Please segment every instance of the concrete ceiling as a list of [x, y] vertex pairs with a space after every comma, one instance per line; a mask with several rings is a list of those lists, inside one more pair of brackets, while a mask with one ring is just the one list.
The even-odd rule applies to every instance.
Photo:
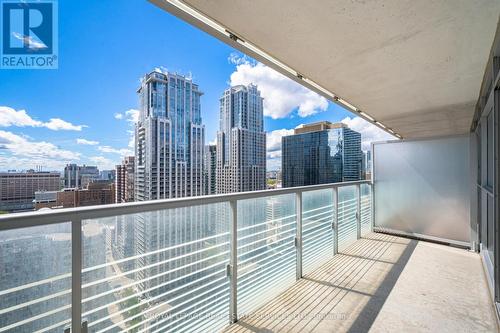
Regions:
[[[406, 138], [412, 138], [465, 133], [469, 130], [482, 81], [500, 14], [500, 0], [338, 0], [334, 1], [328, 0], [183, 0], [184, 3], [223, 26], [244, 40], [253, 44], [299, 73], [364, 111]], [[164, 0], [152, 0], [158, 4]]]

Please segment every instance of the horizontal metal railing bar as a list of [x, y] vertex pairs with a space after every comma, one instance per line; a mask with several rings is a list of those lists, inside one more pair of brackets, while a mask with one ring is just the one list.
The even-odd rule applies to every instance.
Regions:
[[[121, 322], [115, 324], [97, 332], [97, 333], [104, 332], [123, 323], [130, 321], [147, 312], [153, 311], [155, 309], [162, 306], [162, 304], [158, 304], [147, 310], [133, 316], [129, 317], [125, 320]], [[187, 303], [192, 302], [192, 298], [174, 306], [163, 313], [164, 314], [171, 312], [175, 309], [179, 308]], [[154, 319], [154, 317], [147, 319], [128, 328], [129, 332], [130, 331], [139, 326]], [[197, 295], [196, 298], [204, 296], [208, 293], [209, 294], [218, 288], [212, 288], [212, 289]], [[210, 295], [210, 299], [221, 293], [227, 293], [227, 290], [223, 290]], [[161, 322], [158, 322], [149, 326], [148, 329], [150, 329], [155, 326], [156, 326]], [[187, 308], [195, 306], [200, 303], [206, 301], [204, 300], [194, 304]], [[192, 291], [197, 291], [198, 288]]]
[[319, 228], [327, 227], [331, 230], [331, 222], [324, 223], [326, 222], [324, 221], [331, 221], [333, 217], [334, 216], [327, 216], [312, 222], [311, 222], [305, 225], [307, 226], [314, 225], [311, 227], [307, 228], [303, 228], [303, 231], [304, 237], [309, 235], [314, 232], [316, 232], [311, 230], [316, 230]]
[[[324, 211], [320, 213], [318, 213], [314, 215], [312, 215], [306, 218], [303, 218], [303, 221], [308, 221], [319, 216], [326, 214], [334, 214], [334, 211], [332, 210], [326, 210], [328, 211]], [[304, 223], [303, 226], [305, 225]], [[313, 221], [315, 221], [314, 219]]]
[[63, 327], [71, 323], [71, 319], [69, 319], [51, 325], [43, 328], [32, 333], [41, 333], [48, 332], [58, 327]]
[[[203, 288], [216, 282], [227, 279], [225, 276], [204, 285], [193, 289], [188, 293], [186, 293], [176, 296], [171, 299], [156, 304], [152, 307], [132, 316], [112, 325], [104, 328], [98, 332], [103, 332], [132, 320], [148, 312], [150, 312], [164, 305], [162, 303], [171, 303], [183, 298], [187, 294], [198, 291]], [[122, 314], [147, 303], [161, 298], [172, 292], [171, 291], [166, 292], [148, 299], [147, 302], [138, 303], [127, 308], [120, 310], [98, 320], [89, 324], [89, 327], [93, 327], [97, 324], [116, 316]], [[224, 286], [224, 283], [216, 287], [196, 296], [195, 298], [207, 293], [209, 293]], [[164, 312], [169, 312], [187, 302], [192, 301], [189, 298], [188, 300], [174, 306], [166, 311]], [[153, 320], [153, 318], [149, 318], [148, 320]], [[129, 330], [130, 330], [134, 327], [130, 327]]]
[[[134, 282], [126, 285], [123, 285], [117, 288], [109, 290], [108, 291], [91, 296], [82, 300], [82, 304], [107, 295], [111, 293], [117, 292], [131, 287], [166, 275], [173, 273], [169, 271], [170, 272], [164, 272], [139, 280], [134, 280]], [[218, 262], [203, 268], [194, 272], [190, 272], [189, 274], [178, 277], [163, 284], [159, 285], [159, 287], [163, 287], [174, 282], [184, 279], [190, 276], [198, 274], [205, 271], [213, 269], [218, 266], [222, 263], [225, 263], [225, 261], [220, 261]], [[143, 293], [159, 288], [156, 286], [143, 291]], [[221, 271], [225, 273], [225, 269]]]
[[[139, 333], [145, 332], [156, 326], [169, 320], [170, 319], [166, 318], [147, 327], [138, 332]], [[130, 331], [143, 324], [143, 323], [151, 321], [153, 319], [147, 319], [133, 326], [129, 327], [129, 331]], [[210, 298], [210, 299], [214, 298], [222, 293], [223, 294], [228, 291], [224, 290], [223, 290], [213, 294]], [[205, 300], [195, 303], [187, 308], [188, 309], [195, 307], [201, 303], [205, 302]], [[172, 308], [165, 312], [166, 313], [171, 312]]]
[[287, 226], [296, 224], [296, 221], [292, 221], [292, 222], [285, 223], [277, 226], [260, 231], [252, 233], [251, 234], [239, 237], [238, 238], [238, 242], [249, 238], [254, 237], [263, 233], [270, 232], [270, 231], [285, 227]]
[[[188, 242], [165, 248], [160, 249], [148, 252], [143, 254], [132, 256], [98, 265], [86, 268], [82, 270], [82, 273], [86, 273], [97, 269], [104, 268], [117, 264], [123, 263], [128, 261], [146, 257], [147, 256], [169, 251], [191, 245], [196, 244], [200, 242], [205, 241], [224, 236], [228, 236], [230, 233], [223, 233], [217, 235], [200, 239], [193, 241]], [[206, 251], [224, 245], [228, 245], [230, 241], [226, 241], [201, 250], [191, 252], [177, 257], [171, 258], [172, 260], [177, 258], [186, 257]]]
[[[222, 328], [227, 325], [227, 316], [211, 316], [215, 319], [207, 319], [200, 323], [195, 320], [188, 320], [185, 324], [186, 318], [182, 317], [176, 319], [165, 325], [157, 328], [151, 333], [166, 329], [167, 327], [174, 328], [184, 321], [184, 325], [176, 329], [175, 332], [182, 332], [186, 330], [189, 332], [193, 332], [192, 326], [196, 326], [197, 328], [196, 332], [204, 332], [215, 331], [213, 325], [220, 325]], [[207, 314], [220, 313], [227, 312], [227, 308], [229, 305], [229, 297], [222, 296], [218, 298], [212, 299], [203, 305], [196, 308], [194, 311], [197, 317], [201, 314]], [[209, 324], [211, 329], [202, 330], [200, 329]]]
[[54, 298], [60, 297], [62, 296], [71, 294], [71, 289], [68, 289], [61, 291], [48, 295], [38, 298], [19, 304], [6, 308], [0, 309], [0, 315], [28, 306], [38, 303], [53, 299]]
[[[216, 310], [228, 310], [224, 309], [229, 305], [229, 300], [223, 298], [218, 298], [196, 309], [196, 315], [204, 314], [217, 313]], [[196, 332], [207, 332], [211, 329], [200, 330], [208, 325], [213, 329], [213, 320], [200, 323], [194, 320], [190, 320], [188, 325], [183, 326], [175, 330], [178, 333], [184, 332], [188, 329], [188, 332], [193, 332], [193, 325], [197, 328]], [[152, 333], [161, 331], [166, 329], [167, 327], [171, 329], [174, 328], [185, 319], [181, 317], [163, 326], [156, 329]], [[204, 309], [208, 307], [211, 309], [209, 311], [201, 312], [200, 309]], [[220, 319], [221, 323], [227, 324], [227, 320], [221, 320]], [[213, 305], [213, 304], [219, 302], [217, 307]], [[224, 324], [220, 326], [225, 326]], [[219, 301], [222, 299], [222, 302]]]
[[254, 228], [267, 225], [273, 223], [280, 221], [286, 220], [287, 219], [294, 218], [297, 216], [294, 214], [275, 219], [269, 220], [248, 226], [236, 229], [238, 233]]
[[[295, 238], [295, 234], [292, 234], [292, 235], [285, 237], [281, 238], [277, 241], [269, 244], [266, 244], [257, 248], [252, 249], [249, 251], [242, 253], [238, 253], [238, 258], [240, 258], [244, 256], [254, 252], [261, 249], [268, 247], [270, 245], [274, 244], [278, 242], [283, 242], [283, 241], [291, 238]], [[244, 261], [247, 259], [243, 260]]]
[[311, 255], [316, 256], [314, 255], [318, 254], [322, 253], [326, 251], [333, 256], [333, 252], [331, 250], [332, 244], [332, 240], [328, 238], [324, 238], [319, 240], [321, 241], [317, 244], [312, 245], [308, 247], [309, 248], [304, 251], [304, 258], [305, 258]]
[[[242, 282], [247, 280], [242, 278], [244, 277], [253, 274], [254, 272], [261, 271], [265, 271], [266, 268], [273, 267], [275, 266], [271, 264], [279, 260], [282, 260], [290, 254], [295, 254], [294, 249], [295, 248], [289, 247], [288, 247], [277, 252], [271, 256], [268, 256], [263, 259], [257, 260], [259, 261], [252, 262], [252, 264], [261, 262], [267, 259], [268, 261], [253, 269], [244, 271], [244, 272], [239, 275], [239, 278], [238, 283], [242, 283]], [[290, 245], [288, 244], [283, 244], [286, 245]]]
[[[265, 287], [260, 290], [255, 291], [255, 285], [253, 285], [246, 290], [242, 291], [240, 300], [241, 302], [241, 308], [249, 308], [253, 310], [266, 301], [259, 302], [259, 298], [261, 298], [265, 295], [269, 296], [266, 292], [270, 291], [274, 292], [275, 295], [279, 295], [282, 291], [291, 286], [295, 281], [295, 276], [294, 268], [290, 268], [290, 269], [284, 272], [291, 275], [289, 277], [284, 274], [281, 279], [280, 283], [275, 284], [271, 284], [267, 283], [269, 281], [262, 281], [257, 285]], [[252, 312], [250, 311], [242, 311], [245, 312]]]
[[[292, 227], [293, 228], [291, 228], [274, 233], [272, 235], [265, 237], [259, 239], [252, 242], [249, 242], [237, 247], [238, 252], [240, 250], [248, 247], [276, 237], [285, 234], [296, 231], [296, 229]], [[254, 251], [252, 250], [242, 253], [243, 254], [248, 253]]]
[[322, 206], [307, 210], [305, 210], [302, 212], [303, 217], [308, 214], [312, 212], [314, 212], [318, 210], [330, 208], [333, 208], [333, 204], [328, 205]]
[[261, 259], [253, 261], [254, 259], [259, 258], [266, 255], [267, 253], [275, 251], [285, 246], [289, 246], [293, 249], [294, 249], [294, 245], [290, 246], [291, 244], [295, 244], [294, 243], [293, 239], [292, 241], [285, 242], [277, 246], [266, 250], [248, 258], [241, 260], [240, 259], [240, 258], [245, 255], [238, 255], [238, 268], [244, 268], [244, 265], [250, 262], [252, 265], [261, 261]]
[[[83, 284], [82, 289], [88, 288], [88, 287], [109, 281], [116, 279], [116, 278], [129, 275], [133, 273], [152, 268], [158, 266], [163, 265], [166, 263], [178, 260], [178, 256], [177, 258], [171, 258], [161, 262], [157, 262], [135, 269], [131, 270], [118, 274], [112, 275], [99, 280], [94, 281]], [[229, 253], [229, 251], [225, 251], [214, 255], [209, 257], [207, 257], [197, 261], [177, 267], [164, 273], [172, 273], [179, 270], [195, 265], [202, 263], [210, 259], [221, 256], [221, 255], [225, 255]], [[222, 263], [223, 261], [218, 262]]]
[[39, 314], [14, 323], [0, 328], [0, 332], [4, 332], [9, 330], [37, 320], [54, 314], [65, 310], [71, 309], [71, 304], [69, 304], [49, 311], [47, 311]]
[[[99, 307], [86, 312], [81, 315], [85, 317], [91, 314], [107, 308], [109, 306], [121, 303], [125, 301], [141, 295], [152, 291], [156, 289], [161, 288], [178, 281], [183, 279], [192, 274], [187, 274], [189, 275], [179, 277], [173, 280], [170, 280], [162, 284], [159, 284], [145, 290], [140, 291], [125, 297], [103, 305]], [[224, 269], [209, 274], [185, 284], [172, 289], [162, 294], [162, 296], [181, 290], [192, 285], [195, 285], [201, 281], [221, 274], [221, 273], [225, 273], [226, 269]], [[118, 312], [116, 312], [111, 315], [114, 315]], [[189, 294], [188, 292], [184, 294]]]
[[338, 188], [362, 184], [372, 184], [368, 179], [362, 181], [344, 182], [277, 189], [213, 195], [167, 199], [104, 205], [90, 206], [39, 211], [7, 214], [0, 215], [0, 231], [37, 226], [69, 222], [76, 220], [85, 220], [148, 212], [170, 209], [191, 207], [235, 201], [270, 197], [288, 194], [293, 194], [313, 191], [316, 190]]
[[309, 242], [312, 240], [314, 240], [321, 236], [326, 236], [330, 237], [332, 234], [331, 226], [329, 225], [324, 225], [320, 227], [322, 228], [318, 228], [312, 232], [309, 233], [305, 235], [305, 237], [303, 239], [304, 242]]
[[4, 290], [0, 291], [0, 296], [29, 288], [31, 288], [48, 283], [49, 283], [60, 280], [66, 278], [71, 278], [71, 273], [66, 273], [60, 275], [49, 278], [46, 279], [33, 282], [23, 285], [14, 287]]
[[[295, 252], [291, 251], [287, 252], [283, 250], [283, 254], [271, 261], [262, 266], [268, 266], [264, 269], [260, 268], [249, 272], [245, 272], [246, 279], [241, 278], [238, 282], [238, 287], [241, 287], [249, 283], [255, 284], [263, 278], [271, 276], [274, 272], [278, 271], [282, 268], [287, 266], [287, 262], [284, 260], [289, 260], [289, 257], [294, 257]], [[279, 259], [281, 259], [277, 263], [273, 263]], [[295, 268], [295, 267], [291, 265], [290, 268]], [[270, 265], [272, 263], [274, 264]]]

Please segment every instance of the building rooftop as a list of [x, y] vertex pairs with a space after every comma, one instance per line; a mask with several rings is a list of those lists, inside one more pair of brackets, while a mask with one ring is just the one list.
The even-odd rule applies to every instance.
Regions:
[[294, 129], [294, 134], [300, 134], [319, 131], [327, 130], [331, 129], [348, 128], [347, 124], [341, 123], [332, 123], [328, 121], [320, 121], [322, 122], [317, 122], [309, 124], [302, 125], [302, 127], [297, 127], [299, 128]]

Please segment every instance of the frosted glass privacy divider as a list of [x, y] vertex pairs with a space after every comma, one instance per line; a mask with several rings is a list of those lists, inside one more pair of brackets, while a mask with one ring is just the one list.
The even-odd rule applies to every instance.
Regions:
[[302, 252], [303, 274], [306, 275], [332, 258], [334, 254], [334, 231], [332, 227], [334, 220], [333, 189], [325, 189], [321, 190], [304, 192], [302, 195]]
[[426, 139], [381, 142], [373, 144], [373, 169], [374, 189], [375, 227], [385, 231], [394, 231], [420, 237], [443, 241], [463, 246], [470, 246], [470, 195], [469, 136], [455, 136]]
[[360, 186], [361, 194], [361, 198], [360, 196], [361, 202], [360, 210], [361, 220], [361, 236], [363, 236], [370, 232], [372, 228], [372, 189], [370, 184], [361, 184]]
[[338, 248], [339, 252], [343, 250], [357, 240], [357, 221], [356, 217], [357, 207], [357, 189], [354, 185], [352, 186], [340, 187], [338, 190]]
[[250, 313], [260, 306], [288, 288], [296, 281], [296, 250], [294, 242], [296, 231], [295, 193], [286, 195], [272, 196], [254, 199], [240, 200], [237, 205], [237, 246], [238, 268], [237, 288], [238, 292], [238, 316], [240, 317]]
[[71, 294], [72, 290], [71, 281], [72, 249], [71, 226], [69, 222], [4, 231], [0, 231], [0, 332], [11, 332], [62, 331], [71, 325]]
[[229, 202], [177, 208], [88, 220], [83, 220], [83, 270], [82, 317], [88, 321], [89, 330], [97, 332], [133, 330], [137, 332], [163, 330], [182, 332], [217, 330], [227, 325], [229, 316], [229, 285], [225, 270], [229, 260]]

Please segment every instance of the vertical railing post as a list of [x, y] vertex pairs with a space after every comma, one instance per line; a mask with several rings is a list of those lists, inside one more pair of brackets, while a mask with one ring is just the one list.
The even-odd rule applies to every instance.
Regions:
[[299, 280], [302, 276], [302, 192], [297, 192], [296, 195], [296, 219], [297, 223], [296, 228], [296, 236], [295, 240], [296, 252], [296, 279]]
[[71, 313], [72, 317], [71, 328], [71, 333], [81, 333], [82, 325], [81, 321], [82, 319], [82, 306], [81, 302], [82, 298], [82, 279], [81, 275], [82, 269], [82, 222], [81, 218], [75, 218], [71, 220], [72, 258], [72, 273], [71, 277], [72, 285], [72, 300], [71, 304], [72, 308]]
[[357, 235], [357, 239], [360, 239], [361, 237], [361, 188], [360, 184], [357, 184], [356, 187], [357, 207], [356, 210], [356, 223]]
[[230, 263], [229, 267], [230, 287], [230, 323], [234, 323], [238, 320], [237, 309], [237, 213], [237, 201], [233, 199], [230, 203], [231, 217], [230, 224]]
[[375, 224], [375, 200], [374, 185], [373, 181], [369, 184], [370, 188], [371, 195], [370, 198], [371, 202], [370, 203], [371, 212], [370, 231], [373, 232]]
[[334, 187], [333, 190], [333, 205], [334, 213], [332, 225], [333, 233], [333, 251], [334, 255], [338, 254], [338, 215], [339, 217], [338, 210], [338, 206], [339, 208], [338, 201], [338, 187]]

